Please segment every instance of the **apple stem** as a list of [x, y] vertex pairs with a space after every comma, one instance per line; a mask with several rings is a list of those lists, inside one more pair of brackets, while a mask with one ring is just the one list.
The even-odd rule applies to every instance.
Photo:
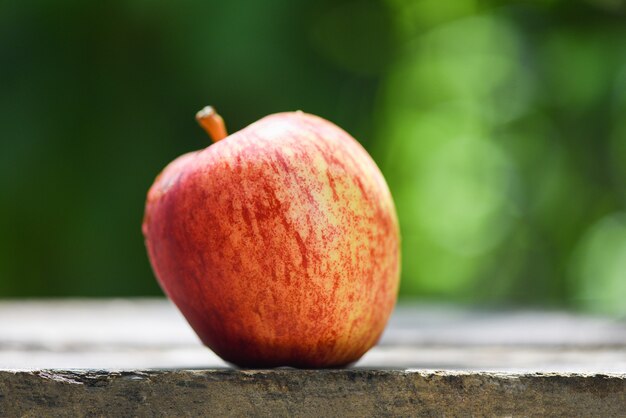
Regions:
[[225, 124], [223, 119], [215, 110], [212, 106], [206, 106], [196, 114], [196, 119], [201, 126], [210, 136], [213, 142], [217, 142], [227, 137], [228, 136]]

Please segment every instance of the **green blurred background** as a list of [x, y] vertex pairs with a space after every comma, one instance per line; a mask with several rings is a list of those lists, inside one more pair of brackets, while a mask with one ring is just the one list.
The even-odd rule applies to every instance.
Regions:
[[396, 201], [403, 235], [402, 297], [472, 304], [559, 307], [626, 315], [626, 5], [620, 0], [502, 2], [470, 0], [308, 1], [280, 0], [248, 1], [143, 1], [109, 2], [8, 0], [0, 4], [0, 297], [161, 295], [149, 267], [140, 228], [146, 191], [159, 171], [177, 155], [206, 146], [210, 141], [193, 119], [195, 112], [208, 103], [217, 106], [232, 132], [273, 112], [301, 109], [335, 121], [363, 143], [383, 170]]

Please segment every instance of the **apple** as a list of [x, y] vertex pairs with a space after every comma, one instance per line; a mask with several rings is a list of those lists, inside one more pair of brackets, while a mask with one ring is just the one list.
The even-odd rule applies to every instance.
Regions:
[[202, 150], [186, 154], [171, 162], [156, 179], [148, 193], [143, 228], [149, 258], [154, 272], [163, 290], [177, 306], [204, 343], [226, 361], [241, 367], [276, 367], [323, 368], [344, 366], [357, 360], [377, 342], [394, 307], [399, 284], [399, 227], [393, 200], [382, 174], [362, 146], [347, 133], [327, 120], [300, 111], [270, 115], [227, 137], [223, 121], [210, 106], [197, 113], [197, 119], [216, 142]]

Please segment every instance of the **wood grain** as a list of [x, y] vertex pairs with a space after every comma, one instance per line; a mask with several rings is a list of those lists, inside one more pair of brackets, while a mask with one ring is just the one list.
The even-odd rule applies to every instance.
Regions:
[[519, 311], [484, 311], [418, 304], [402, 305], [397, 309], [380, 343], [351, 368], [336, 370], [238, 370], [229, 366], [201, 344], [174, 306], [164, 299], [136, 300], [0, 301], [0, 417], [27, 416], [578, 416], [626, 416], [626, 323], [622, 320], [557, 312]]

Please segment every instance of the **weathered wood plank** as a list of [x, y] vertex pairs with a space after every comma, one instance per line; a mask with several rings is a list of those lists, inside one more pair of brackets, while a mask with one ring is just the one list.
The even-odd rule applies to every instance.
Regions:
[[[528, 372], [626, 373], [626, 322], [609, 318], [582, 316], [559, 312], [498, 312], [465, 310], [456, 308], [421, 305], [401, 305], [395, 313], [379, 345], [364, 356], [356, 367], [405, 369], [410, 368]], [[163, 299], [137, 300], [0, 301], [0, 369], [85, 368], [128, 369], [176, 368], [211, 368], [228, 366], [214, 354], [202, 346], [186, 322], [169, 302]]]
[[[287, 369], [249, 371], [232, 369], [202, 345], [176, 309], [167, 300], [76, 300], [72, 301], [0, 301], [0, 416], [441, 416], [626, 416], [626, 322], [614, 319], [555, 312], [488, 312], [422, 305], [404, 305], [397, 309], [381, 342], [351, 369], [314, 371]], [[63, 371], [68, 368], [93, 369]]]
[[626, 380], [625, 376], [467, 373], [357, 370], [333, 370], [311, 371], [278, 369], [269, 371], [246, 371], [224, 370], [202, 371], [121, 372], [67, 371], [0, 372], [0, 416], [269, 416], [276, 417], [307, 416], [425, 416], [586, 416], [617, 417], [626, 414]]

